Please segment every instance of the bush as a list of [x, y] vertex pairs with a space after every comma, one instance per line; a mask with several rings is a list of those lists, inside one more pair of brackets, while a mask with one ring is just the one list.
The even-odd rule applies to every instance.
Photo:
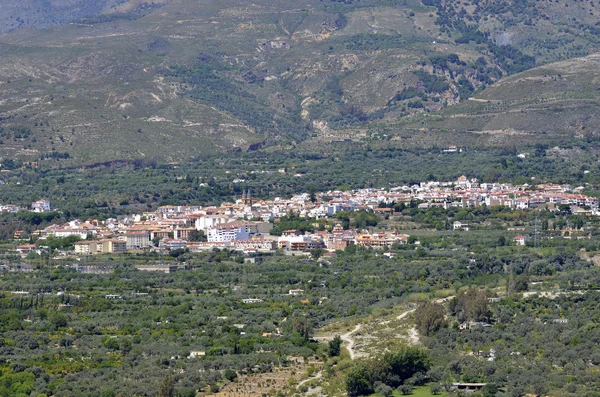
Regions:
[[393, 390], [391, 387], [382, 383], [381, 383], [375, 388], [375, 392], [379, 394], [383, 397], [388, 397], [392, 396]]
[[450, 87], [445, 77], [438, 76], [430, 74], [421, 70], [413, 72], [421, 81], [426, 91], [430, 93], [441, 93], [449, 89]]
[[442, 389], [441, 385], [438, 383], [432, 383], [430, 386], [430, 393], [434, 395], [440, 394], [442, 390]]
[[397, 101], [400, 101], [410, 99], [416, 97], [420, 97], [421, 99], [425, 99], [426, 97], [423, 92], [420, 91], [414, 87], [405, 87], [401, 91], [397, 93], [394, 99]]
[[59, 328], [63, 328], [68, 326], [68, 322], [66, 316], [62, 314], [59, 313], [52, 317], [50, 321], [53, 326], [57, 329]]
[[234, 370], [228, 369], [226, 369], [223, 373], [223, 378], [231, 382], [232, 382], [237, 379], [237, 374]]
[[352, 397], [371, 394], [374, 390], [370, 378], [370, 372], [368, 367], [363, 363], [359, 363], [350, 371], [346, 377], [345, 382], [346, 389], [349, 397]]
[[196, 395], [196, 390], [193, 388], [184, 388], [177, 390], [177, 396], [180, 397], [195, 397]]
[[330, 341], [328, 345], [329, 351], [329, 356], [332, 357], [338, 356], [340, 355], [341, 347], [341, 343], [342, 343], [341, 339], [339, 335], [336, 335], [333, 340]]

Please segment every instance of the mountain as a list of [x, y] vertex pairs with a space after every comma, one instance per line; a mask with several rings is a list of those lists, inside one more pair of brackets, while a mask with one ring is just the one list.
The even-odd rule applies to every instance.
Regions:
[[97, 21], [107, 21], [120, 18], [131, 19], [142, 16], [158, 8], [164, 4], [163, 0], [148, 1], [144, 0], [4, 0], [0, 12], [0, 33], [8, 32], [19, 29], [30, 28], [42, 28], [52, 26], [61, 25], [88, 18]]
[[[207, 153], [257, 149], [266, 145], [284, 148], [299, 142], [322, 142], [323, 138], [374, 128], [401, 128], [407, 132], [419, 128], [495, 131], [543, 131], [530, 110], [526, 118], [515, 117], [515, 109], [526, 104], [530, 87], [518, 81], [518, 73], [546, 64], [598, 51], [597, 18], [593, 1], [493, 1], [384, 0], [306, 1], [301, 4], [280, 0], [125, 1], [55, 1], [40, 9], [33, 0], [2, 9], [2, 21], [18, 18], [29, 21], [13, 28], [59, 25], [42, 29], [17, 29], [0, 36], [0, 158], [44, 162], [48, 164], [83, 164], [121, 159], [189, 160]], [[561, 93], [562, 85], [578, 79], [565, 72], [545, 82], [552, 93]], [[571, 106], [573, 100], [549, 98], [554, 107]], [[51, 19], [53, 13], [71, 16], [42, 23], [38, 14]], [[574, 121], [584, 109], [566, 109]], [[548, 126], [557, 127], [548, 115]], [[516, 119], [530, 124], [517, 126]]]
[[505, 136], [509, 139], [527, 139], [535, 136], [539, 141], [566, 140], [574, 138], [590, 142], [599, 140], [600, 122], [595, 115], [600, 113], [600, 92], [598, 88], [600, 81], [600, 53], [589, 56], [562, 61], [539, 67], [502, 79], [463, 103], [447, 108], [416, 123], [406, 123], [409, 128], [427, 128], [440, 131], [464, 131], [491, 136]]

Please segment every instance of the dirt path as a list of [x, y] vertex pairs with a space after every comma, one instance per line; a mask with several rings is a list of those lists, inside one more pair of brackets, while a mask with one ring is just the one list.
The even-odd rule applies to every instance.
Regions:
[[580, 295], [585, 294], [586, 290], [576, 290], [572, 291], [531, 291], [523, 292], [523, 298], [527, 298], [531, 296], [538, 295], [539, 297], [543, 297], [551, 299], [554, 299], [559, 296], [566, 295]]
[[416, 308], [412, 308], [414, 309], [411, 309], [402, 313], [398, 316], [397, 315], [397, 320], [400, 320], [404, 318], [416, 310]]
[[[353, 336], [363, 327], [363, 323], [359, 323], [350, 331], [340, 336], [341, 340], [346, 343], [345, 347], [348, 351], [351, 359], [353, 360], [364, 355], [355, 351], [354, 347], [356, 343]], [[419, 342], [418, 333], [414, 327], [408, 330], [408, 339], [411, 343], [415, 344]], [[405, 318], [411, 313], [415, 312], [416, 308], [412, 308], [403, 312], [396, 317], [397, 320], [401, 320]], [[443, 303], [453, 298], [453, 296], [438, 299], [433, 302], [437, 303]], [[334, 338], [330, 336], [316, 338], [322, 341], [328, 341]], [[379, 323], [381, 324], [387, 323], [390, 321]], [[316, 379], [314, 378], [310, 378], [309, 380]], [[307, 380], [303, 382], [309, 381]]]
[[299, 387], [306, 383], [307, 383], [314, 380], [320, 379], [322, 376], [322, 371], [320, 371], [313, 377], [311, 377], [304, 380], [298, 383], [297, 387]]
[[351, 336], [362, 328], [362, 324], [357, 324], [355, 328], [347, 333], [340, 336], [341, 340], [348, 343], [347, 344], [346, 348], [350, 354], [350, 358], [353, 360], [355, 359], [357, 355], [354, 351], [353, 348], [355, 343]]
[[[353, 335], [361, 329], [363, 324], [357, 324], [355, 328], [345, 334], [341, 335], [340, 337], [343, 341], [347, 343], [346, 347], [352, 360], [362, 355], [358, 353], [354, 350], [355, 342]], [[396, 319], [400, 320], [404, 318], [417, 309], [413, 308], [402, 313]], [[411, 342], [416, 343], [415, 340], [418, 342], [418, 335], [416, 335], [416, 329], [414, 332], [410, 332], [409, 338]]]

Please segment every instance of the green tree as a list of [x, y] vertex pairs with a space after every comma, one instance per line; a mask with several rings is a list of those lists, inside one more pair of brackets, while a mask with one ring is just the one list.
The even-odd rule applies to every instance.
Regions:
[[548, 389], [544, 381], [540, 380], [533, 385], [533, 391], [536, 396], [540, 397], [547, 393]]
[[303, 314], [298, 314], [293, 318], [292, 323], [292, 327], [293, 331], [301, 335], [306, 342], [309, 338], [312, 330], [312, 326], [307, 316]]
[[104, 347], [111, 350], [118, 350], [120, 346], [118, 340], [115, 338], [111, 337], [107, 337], [103, 343]]
[[482, 391], [483, 397], [495, 397], [498, 392], [498, 388], [495, 383], [488, 383], [483, 387]]
[[180, 397], [196, 397], [196, 391], [194, 388], [188, 387], [188, 388], [177, 389], [177, 396]]
[[511, 275], [511, 276], [507, 285], [508, 291], [509, 293], [527, 291], [529, 283], [529, 278], [526, 274], [522, 274], [518, 276]]
[[329, 343], [328, 345], [329, 355], [331, 357], [339, 356], [340, 354], [342, 341], [339, 335], [336, 335]]
[[500, 236], [498, 239], [497, 245], [500, 246], [505, 246], [506, 244], [506, 240], [505, 236]]
[[476, 321], [487, 320], [490, 315], [488, 304], [488, 298], [484, 290], [468, 289], [470, 290], [460, 292], [451, 302], [451, 308], [458, 316], [460, 320], [469, 320]]
[[226, 369], [223, 373], [223, 378], [231, 382], [233, 382], [236, 378], [237, 380], [237, 374], [234, 370], [230, 369]]
[[162, 378], [158, 388], [158, 392], [157, 396], [160, 397], [175, 397], [175, 380], [172, 375], [168, 374]]
[[357, 250], [357, 246], [355, 244], [351, 243], [344, 248], [344, 253], [349, 255], [353, 255], [355, 254]]
[[393, 389], [389, 386], [385, 384], [381, 383], [375, 387], [375, 392], [381, 396], [384, 397], [391, 397], [393, 393]]
[[58, 329], [59, 328], [63, 328], [68, 326], [68, 322], [67, 318], [64, 314], [60, 313], [58, 313], [52, 317], [50, 321], [53, 326]]
[[354, 366], [346, 376], [345, 381], [346, 390], [349, 397], [353, 397], [367, 395], [368, 395], [374, 392], [373, 385], [370, 378], [370, 373], [369, 369], [365, 363], [359, 363]]
[[402, 395], [408, 395], [412, 394], [413, 390], [413, 386], [409, 384], [403, 384], [398, 387], [398, 389]]
[[204, 242], [208, 241], [203, 230], [194, 230], [190, 232], [188, 237], [188, 241], [199, 242]]
[[364, 210], [361, 210], [353, 214], [357, 229], [361, 229], [370, 226], [376, 226], [378, 223], [378, 219], [376, 215], [372, 213], [368, 212]]
[[310, 250], [310, 252], [311, 256], [315, 259], [317, 259], [323, 255], [324, 252], [325, 254], [325, 250], [320, 248], [314, 248]]
[[442, 305], [434, 303], [427, 303], [418, 307], [415, 311], [415, 320], [418, 331], [425, 336], [430, 336], [436, 332], [441, 328], [447, 325], [445, 318], [445, 311]]
[[437, 395], [441, 393], [442, 389], [441, 385], [438, 383], [433, 383], [431, 384], [430, 385], [430, 391], [432, 395]]
[[407, 346], [395, 352], [386, 353], [383, 357], [383, 361], [389, 365], [390, 369], [390, 379], [386, 383], [392, 386], [398, 386], [418, 372], [426, 373], [430, 366], [430, 361], [426, 352], [419, 347]]

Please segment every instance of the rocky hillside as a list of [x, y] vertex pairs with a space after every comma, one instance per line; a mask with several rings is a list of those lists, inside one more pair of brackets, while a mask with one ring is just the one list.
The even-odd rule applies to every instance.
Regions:
[[426, 128], [443, 130], [468, 131], [486, 135], [541, 136], [540, 142], [558, 137], [562, 139], [571, 137], [584, 140], [590, 143], [599, 140], [600, 122], [594, 115], [600, 112], [599, 102], [600, 94], [597, 88], [600, 83], [600, 54], [595, 54], [590, 56], [553, 63], [502, 79], [467, 101], [422, 119], [418, 122], [405, 124], [417, 128]]
[[[141, 159], [184, 160], [210, 152], [253, 150], [266, 145], [285, 145], [342, 131], [359, 131], [367, 126], [401, 122], [403, 126], [434, 112], [441, 119], [473, 106], [491, 109], [483, 100], [504, 85], [508, 87], [515, 77], [504, 78], [545, 63], [595, 52], [598, 46], [593, 2], [534, 1], [506, 2], [415, 0], [307, 1], [300, 4], [281, 0], [205, 0], [201, 1], [173, 0], [168, 2], [110, 1], [81, 2], [56, 0], [42, 15], [50, 15], [52, 9], [88, 10], [52, 23], [63, 25], [45, 29], [20, 29], [0, 36], [0, 141], [0, 155], [5, 160], [42, 161], [50, 165], [66, 163], [78, 164], [118, 159]], [[474, 126], [458, 124], [451, 128], [511, 128], [515, 113], [497, 117], [497, 125]], [[523, 101], [530, 87], [517, 82], [510, 90], [517, 101]], [[546, 82], [560, 92], [560, 78]], [[12, 7], [15, 16], [28, 2]], [[500, 114], [509, 108], [504, 104], [497, 109]], [[5, 20], [12, 18], [3, 6]], [[47, 26], [29, 22], [22, 26]], [[526, 131], [537, 130], [532, 123]]]
[[152, 1], [142, 0], [4, 0], [0, 9], [0, 33], [3, 33], [26, 28], [41, 28], [60, 25], [69, 23], [102, 22], [118, 19], [134, 19], [139, 18], [161, 7], [168, 0], [156, 0]]

